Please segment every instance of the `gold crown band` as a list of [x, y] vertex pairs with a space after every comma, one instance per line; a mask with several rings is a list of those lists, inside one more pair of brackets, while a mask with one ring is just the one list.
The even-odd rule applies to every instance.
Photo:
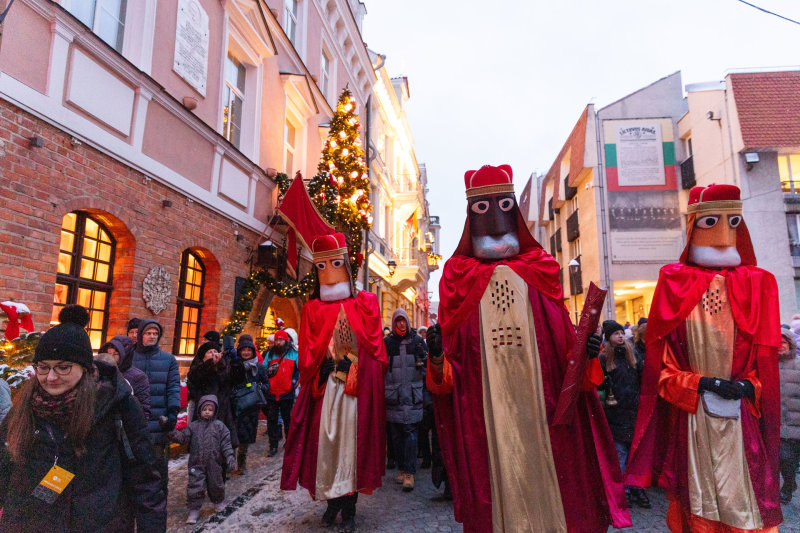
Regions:
[[466, 194], [467, 198], [484, 195], [504, 193], [514, 193], [514, 185], [510, 183], [508, 184], [498, 184], [475, 187], [467, 189]]
[[726, 210], [742, 210], [742, 200], [720, 200], [718, 201], [709, 201], [688, 205], [687, 210], [687, 214], [694, 213]]
[[348, 251], [346, 247], [336, 249], [317, 252], [313, 252], [312, 256], [315, 261], [322, 259], [327, 259], [333, 257], [340, 257], [344, 254], [346, 257]]

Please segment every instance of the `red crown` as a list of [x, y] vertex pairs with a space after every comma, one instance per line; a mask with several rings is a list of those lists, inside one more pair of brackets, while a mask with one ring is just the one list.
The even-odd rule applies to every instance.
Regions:
[[514, 193], [512, 168], [508, 165], [501, 165], [496, 167], [488, 165], [484, 165], [477, 171], [471, 170], [466, 172], [464, 178], [468, 198], [481, 195], [504, 193]]
[[313, 241], [311, 247], [314, 260], [323, 259], [347, 254], [347, 249], [346, 240], [343, 233], [335, 233], [316, 237]]
[[734, 185], [716, 184], [712, 184], [707, 187], [698, 186], [691, 189], [689, 196], [687, 213], [694, 213], [704, 211], [726, 209], [741, 209], [742, 205], [740, 189]]

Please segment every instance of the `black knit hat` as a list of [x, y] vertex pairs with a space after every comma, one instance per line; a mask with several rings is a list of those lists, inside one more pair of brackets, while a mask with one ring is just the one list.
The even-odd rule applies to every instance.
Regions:
[[206, 332], [202, 337], [213, 343], [218, 347], [222, 346], [221, 345], [221, 338], [220, 333], [214, 330], [211, 330]]
[[648, 320], [646, 317], [642, 317], [638, 320], [637, 325], [640, 326], [643, 324], [646, 324]]
[[54, 360], [74, 362], [88, 368], [93, 367], [93, 353], [90, 339], [84, 327], [89, 323], [89, 313], [83, 306], [71, 304], [64, 307], [59, 314], [59, 324], [53, 327], [45, 333], [38, 342], [33, 360], [34, 363], [44, 360]]
[[126, 332], [135, 329], [139, 330], [138, 329], [141, 322], [142, 321], [138, 318], [131, 318], [128, 322]]
[[611, 335], [617, 331], [624, 331], [624, 327], [616, 321], [610, 320], [603, 321], [603, 327], [602, 325], [604, 337], [607, 341]]

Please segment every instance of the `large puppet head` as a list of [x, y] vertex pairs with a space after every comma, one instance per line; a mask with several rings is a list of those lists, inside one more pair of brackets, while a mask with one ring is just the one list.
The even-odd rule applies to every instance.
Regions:
[[681, 257], [681, 262], [709, 268], [718, 268], [735, 267], [741, 265], [755, 265], [756, 261], [749, 235], [742, 214], [742, 205], [739, 188], [731, 185], [717, 185], [713, 184], [708, 187], [694, 187], [690, 192], [687, 213], [687, 245]]
[[319, 298], [323, 301], [335, 301], [353, 296], [354, 292], [349, 265], [348, 254], [345, 237], [341, 232], [317, 237], [313, 241], [311, 246], [314, 263], [317, 269], [319, 285]]
[[465, 181], [468, 206], [468, 215], [461, 241], [455, 252], [456, 255], [465, 255], [488, 260], [497, 260], [512, 257], [533, 247], [541, 247], [530, 234], [515, 199], [511, 167], [507, 165], [494, 166], [486, 165], [476, 171], [472, 170], [465, 173]]

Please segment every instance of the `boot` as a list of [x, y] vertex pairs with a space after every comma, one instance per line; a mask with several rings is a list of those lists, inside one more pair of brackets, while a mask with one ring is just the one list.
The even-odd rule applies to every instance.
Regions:
[[[246, 451], [241, 449], [241, 445], [237, 454], [237, 468], [231, 472], [234, 476], [235, 475], [241, 476], [246, 474]], [[245, 453], [241, 453], [244, 451]]]
[[409, 492], [413, 490], [414, 488], [414, 474], [410, 473], [406, 473], [405, 478], [403, 482], [403, 491], [405, 492]]
[[651, 504], [647, 495], [644, 489], [640, 488], [635, 488], [631, 490], [633, 498], [638, 506], [645, 509], [651, 509]]
[[194, 524], [196, 523], [198, 519], [200, 514], [200, 510], [189, 510], [188, 516], [186, 522], [186, 524]]
[[275, 456], [278, 452], [278, 450], [277, 445], [273, 446], [270, 446], [268, 456], [271, 457]]
[[328, 502], [327, 508], [322, 518], [322, 523], [324, 527], [329, 527], [333, 526], [336, 520], [337, 515], [340, 509], [329, 501]]
[[399, 471], [396, 476], [395, 475], [394, 481], [399, 484], [403, 484], [405, 480], [405, 472], [401, 471]]

